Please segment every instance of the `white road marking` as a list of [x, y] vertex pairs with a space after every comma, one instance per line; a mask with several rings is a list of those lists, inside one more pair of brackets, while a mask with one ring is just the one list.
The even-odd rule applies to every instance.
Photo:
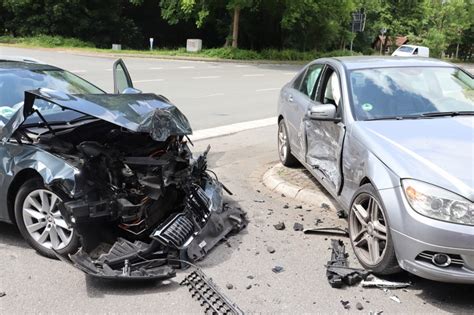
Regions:
[[242, 76], [247, 77], [257, 77], [264, 76], [264, 74], [245, 74]]
[[145, 80], [135, 80], [132, 82], [137, 83], [153, 82], [157, 82], [164, 81], [164, 79], [149, 79]]
[[211, 94], [202, 96], [194, 97], [196, 99], [211, 97], [219, 96], [223, 96], [225, 94], [223, 93], [214, 93], [216, 94]]
[[193, 77], [193, 79], [213, 79], [220, 78], [220, 76], [200, 76], [196, 77]]
[[196, 131], [190, 136], [191, 140], [195, 141], [218, 137], [235, 133], [247, 130], [265, 127], [277, 124], [277, 117], [268, 118], [257, 120], [238, 123], [206, 129], [198, 130]]
[[194, 66], [182, 66], [177, 68], [181, 69], [193, 69], [196, 67]]
[[256, 92], [260, 92], [271, 91], [279, 90], [281, 88], [265, 88], [263, 89], [257, 89]]
[[249, 67], [249, 65], [235, 65], [236, 68], [245, 68]]
[[149, 68], [149, 70], [160, 70], [164, 68], [162, 67], [153, 67]]
[[285, 72], [287, 73], [283, 73], [286, 75], [294, 75], [298, 72]]
[[69, 72], [76, 73], [85, 73], [88, 71], [86, 70], [72, 70]]

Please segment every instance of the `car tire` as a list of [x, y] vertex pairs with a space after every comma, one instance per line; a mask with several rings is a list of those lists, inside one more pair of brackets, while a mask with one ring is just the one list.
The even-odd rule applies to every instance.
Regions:
[[41, 179], [34, 178], [25, 182], [20, 188], [16, 196], [15, 203], [15, 218], [19, 230], [26, 242], [40, 254], [50, 258], [58, 258], [52, 248], [62, 256], [67, 256], [68, 254], [76, 252], [80, 245], [79, 238], [74, 230], [68, 227], [57, 206], [57, 202], [66, 199], [61, 197], [45, 187]]
[[396, 256], [387, 218], [387, 213], [375, 188], [370, 184], [365, 184], [358, 189], [352, 201], [349, 216], [349, 235], [351, 244], [355, 254], [361, 264], [365, 269], [370, 270], [375, 274], [386, 275], [397, 273], [401, 271]]
[[292, 155], [289, 140], [288, 132], [286, 126], [285, 119], [280, 119], [278, 126], [278, 153], [280, 161], [283, 165], [289, 167], [294, 166], [298, 164], [298, 160]]

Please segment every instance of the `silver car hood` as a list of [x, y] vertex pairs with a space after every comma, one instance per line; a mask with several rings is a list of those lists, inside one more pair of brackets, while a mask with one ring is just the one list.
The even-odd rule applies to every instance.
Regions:
[[387, 166], [401, 178], [411, 178], [427, 182], [447, 189], [474, 201], [474, 116], [460, 116], [458, 117], [442, 117], [427, 119], [405, 120], [361, 121], [355, 122], [353, 132], [355, 137], [360, 141]]
[[5, 141], [12, 136], [15, 131], [23, 124], [27, 117], [35, 113], [33, 106], [35, 99], [39, 98], [55, 104], [64, 109], [72, 110], [87, 115], [98, 118], [135, 132], [149, 133], [152, 138], [156, 141], [164, 141], [170, 136], [183, 136], [192, 134], [192, 129], [186, 117], [181, 113], [177, 107], [167, 102], [164, 97], [153, 94], [76, 94], [72, 95], [57, 91], [46, 89], [37, 89], [39, 90], [26, 91], [24, 103], [9, 119], [0, 130], [0, 140]]

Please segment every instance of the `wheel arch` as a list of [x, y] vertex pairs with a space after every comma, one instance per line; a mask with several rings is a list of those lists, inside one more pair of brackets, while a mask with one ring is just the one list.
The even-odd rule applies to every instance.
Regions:
[[34, 178], [38, 179], [43, 180], [42, 176], [34, 169], [28, 168], [24, 169], [17, 173], [9, 186], [7, 194], [7, 202], [8, 214], [10, 221], [16, 225], [16, 221], [14, 211], [15, 199], [18, 192], [21, 186], [28, 180]]

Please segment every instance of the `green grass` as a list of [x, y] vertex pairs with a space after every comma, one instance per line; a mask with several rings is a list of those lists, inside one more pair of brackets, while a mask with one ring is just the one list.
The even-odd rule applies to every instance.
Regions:
[[0, 36], [0, 43], [13, 44], [28, 46], [39, 47], [45, 47], [49, 48], [58, 47], [83, 48], [93, 48], [95, 47], [93, 43], [83, 41], [78, 39], [72, 38], [67, 38], [59, 36], [40, 35], [32, 37], [20, 37], [4, 36]]
[[[318, 58], [332, 56], [343, 56], [350, 55], [349, 51], [345, 51], [339, 50], [327, 52], [309, 51], [303, 52], [290, 49], [279, 50], [275, 49], [267, 49], [260, 51], [242, 49], [226, 48], [217, 48], [203, 49], [201, 52], [195, 53], [186, 52], [185, 48], [171, 49], [157, 49], [152, 51], [146, 50], [134, 50], [126, 49], [118, 51], [107, 49], [96, 48], [93, 43], [87, 42], [72, 38], [67, 38], [59, 36], [40, 35], [32, 37], [22, 37], [0, 36], [0, 43], [31, 47], [61, 48], [70, 48], [79, 49], [92, 52], [122, 54], [130, 54], [158, 56], [194, 57], [201, 58], [220, 59], [243, 60], [259, 60], [292, 62], [313, 60]], [[360, 55], [360, 53], [354, 53], [354, 55]]]

